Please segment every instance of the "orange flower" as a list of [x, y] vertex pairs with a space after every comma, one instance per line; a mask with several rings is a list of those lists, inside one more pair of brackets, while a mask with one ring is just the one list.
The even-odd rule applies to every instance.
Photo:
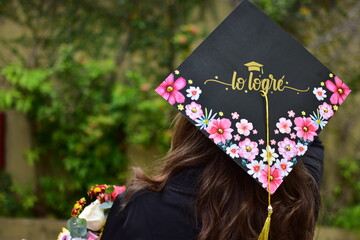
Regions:
[[76, 203], [75, 203], [73, 208], [71, 212], [71, 216], [73, 217], [77, 217], [79, 215], [83, 208], [86, 203], [86, 202], [85, 198], [81, 198], [78, 202], [77, 200]]
[[107, 185], [96, 185], [92, 187], [91, 188], [88, 192], [88, 196], [92, 198], [92, 197], [97, 196], [100, 194], [104, 193], [105, 191], [108, 187]]

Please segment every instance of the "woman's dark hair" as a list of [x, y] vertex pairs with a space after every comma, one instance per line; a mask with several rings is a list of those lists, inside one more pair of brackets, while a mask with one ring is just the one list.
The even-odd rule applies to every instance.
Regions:
[[[175, 120], [175, 130], [172, 140], [171, 148], [165, 157], [158, 175], [152, 178], [146, 176], [141, 169], [135, 167], [135, 177], [132, 181], [131, 187], [125, 196], [124, 207], [134, 193], [142, 188], [151, 191], [161, 191], [171, 176], [184, 169], [196, 167], [203, 167], [204, 169], [200, 178], [199, 189], [196, 200], [195, 212], [199, 225], [199, 231], [198, 240], [208, 240], [257, 239], [267, 216], [267, 193], [260, 185], [192, 124], [179, 114]], [[315, 224], [320, 205], [320, 196], [317, 184], [314, 179], [307, 171], [300, 160], [294, 167], [291, 173], [272, 196], [272, 204], [274, 211], [272, 215], [270, 234], [270, 239], [277, 240], [313, 240]]]

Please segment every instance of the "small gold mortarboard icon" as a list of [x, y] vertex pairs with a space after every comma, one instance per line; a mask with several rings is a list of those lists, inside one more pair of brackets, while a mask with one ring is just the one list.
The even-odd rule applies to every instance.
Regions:
[[260, 73], [260, 70], [263, 75], [263, 65], [254, 61], [253, 61], [245, 64], [244, 65], [248, 67], [248, 71], [250, 72], [251, 71], [259, 71]]

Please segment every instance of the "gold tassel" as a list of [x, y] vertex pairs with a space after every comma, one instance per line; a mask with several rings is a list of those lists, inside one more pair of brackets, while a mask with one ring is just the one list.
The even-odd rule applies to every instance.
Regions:
[[270, 227], [271, 216], [273, 211], [271, 206], [269, 206], [268, 209], [268, 215], [265, 222], [262, 230], [258, 238], [258, 240], [268, 240], [269, 235]]
[[[270, 228], [271, 216], [273, 212], [273, 209], [271, 205], [270, 181], [271, 181], [270, 177], [271, 169], [271, 156], [268, 156], [268, 152], [267, 155], [267, 163], [268, 177], [267, 181], [268, 201], [268, 214], [261, 232], [258, 238], [258, 240], [268, 240], [269, 236]], [[269, 140], [269, 106], [268, 101], [267, 92], [263, 91], [260, 91], [261, 96], [265, 98], [266, 116], [266, 150], [267, 152], [269, 147], [270, 149]]]

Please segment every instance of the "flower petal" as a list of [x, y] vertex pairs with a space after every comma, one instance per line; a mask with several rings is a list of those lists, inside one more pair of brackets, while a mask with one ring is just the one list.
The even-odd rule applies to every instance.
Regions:
[[174, 81], [174, 74], [172, 73], [165, 79], [164, 83], [167, 85], [173, 85]]
[[339, 79], [336, 75], [334, 78], [336, 87], [339, 88], [341, 88], [343, 83], [340, 78]]
[[327, 89], [331, 91], [332, 92], [336, 92], [337, 91], [337, 87], [336, 86], [332, 81], [328, 80], [327, 80], [325, 84], [326, 84]]
[[298, 117], [294, 119], [294, 122], [296, 126], [301, 127], [303, 126], [303, 122], [304, 122], [302, 117]]
[[223, 118], [225, 119], [221, 119], [221, 126], [224, 128], [230, 128], [231, 124], [231, 121], [229, 119]]
[[172, 105], [174, 105], [176, 101], [174, 95], [175, 94], [169, 94], [167, 101]]
[[180, 90], [186, 86], [186, 80], [182, 77], [180, 77], [175, 81], [174, 86], [173, 84], [175, 90]]
[[334, 104], [338, 104], [340, 96], [341, 95], [337, 92], [334, 92], [331, 97], [330, 100], [331, 103]]
[[164, 85], [162, 83], [160, 86], [155, 89], [155, 90], [159, 95], [163, 96], [163, 95], [166, 91], [166, 86], [162, 86]]
[[177, 103], [181, 103], [185, 102], [185, 98], [183, 94], [181, 92], [174, 90], [172, 93], [173, 97], [174, 95], [175, 100]]

